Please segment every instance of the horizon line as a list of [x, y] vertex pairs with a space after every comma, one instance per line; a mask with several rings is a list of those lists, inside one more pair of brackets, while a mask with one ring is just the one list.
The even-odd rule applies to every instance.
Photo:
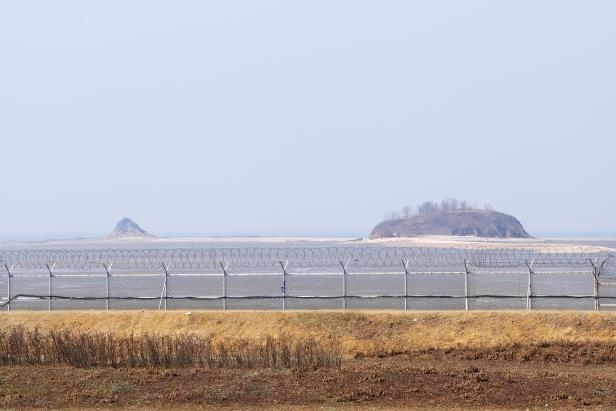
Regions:
[[[361, 233], [357, 231], [307, 231], [300, 230], [296, 231], [274, 231], [252, 232], [229, 232], [225, 231], [213, 232], [192, 232], [170, 231], [154, 234], [149, 233], [153, 238], [164, 239], [178, 239], [223, 238], [227, 239], [234, 238], [338, 238], [368, 238], [369, 233]], [[78, 234], [66, 233], [14, 233], [0, 234], [0, 242], [39, 242], [89, 240], [103, 240], [107, 239], [108, 234], [103, 235], [82, 233]], [[561, 238], [575, 238], [579, 239], [590, 238], [594, 239], [609, 238], [616, 238], [616, 230], [543, 230], [530, 235], [534, 238], [540, 239]]]

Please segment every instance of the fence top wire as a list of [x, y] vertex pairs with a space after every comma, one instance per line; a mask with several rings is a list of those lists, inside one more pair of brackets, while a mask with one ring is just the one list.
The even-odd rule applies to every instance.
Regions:
[[330, 246], [326, 247], [273, 247], [148, 249], [101, 249], [67, 250], [46, 249], [30, 250], [0, 250], [0, 268], [17, 272], [27, 270], [46, 270], [48, 265], [56, 270], [100, 271], [104, 264], [118, 271], [145, 270], [160, 270], [163, 263], [174, 270], [219, 270], [222, 263], [231, 269], [280, 269], [280, 262], [288, 263], [288, 270], [307, 269], [340, 268], [341, 263], [352, 269], [389, 269], [406, 265], [410, 270], [463, 268], [465, 263], [472, 267], [500, 268], [525, 267], [530, 264], [535, 267], [589, 267], [591, 261], [605, 262], [603, 270], [607, 275], [616, 277], [616, 263], [613, 255], [604, 251], [591, 251], [587, 249], [553, 248], [546, 252], [527, 249], [505, 248], [478, 248], [474, 249], [414, 247]]

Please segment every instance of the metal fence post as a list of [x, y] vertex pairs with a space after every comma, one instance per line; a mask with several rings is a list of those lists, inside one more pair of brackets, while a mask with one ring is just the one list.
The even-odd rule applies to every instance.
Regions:
[[102, 264], [106, 272], [106, 310], [109, 310], [110, 302], [110, 270], [113, 264], [114, 263], [110, 263], [108, 267], [104, 262], [103, 264]]
[[350, 261], [350, 258], [345, 265], [340, 260], [340, 264], [343, 270], [342, 279], [342, 288], [343, 306], [343, 310], [346, 310], [347, 306], [346, 302], [347, 288], [347, 268]]
[[594, 307], [595, 311], [600, 311], [600, 297], [599, 288], [601, 284], [599, 280], [605, 266], [610, 260], [610, 257], [608, 257], [599, 264], [598, 261], [598, 257], [596, 257], [594, 263], [591, 259], [589, 261], [593, 269], [592, 273], [594, 280]]
[[[170, 265], [166, 266], [164, 262], [161, 262], [162, 266], [164, 270], [164, 280], [163, 289], [161, 295], [161, 304], [164, 300], [164, 310], [167, 310], [168, 286], [168, 280], [169, 272], [168, 272]], [[159, 302], [159, 311], [161, 306]]]
[[48, 310], [52, 311], [52, 286], [53, 270], [55, 266], [55, 262], [51, 267], [47, 263], [46, 266], [49, 272], [48, 291]]
[[595, 277], [594, 282], [594, 309], [595, 311], [599, 311], [599, 298], [598, 300], [599, 292], [599, 283], [597, 279]]
[[533, 269], [534, 259], [530, 262], [526, 261], [525, 262], [528, 268], [528, 279], [527, 294], [526, 309], [528, 310], [532, 310], [532, 276], [534, 273]]
[[594, 262], [590, 259], [589, 261], [592, 267], [593, 271], [592, 271], [594, 283], [593, 292], [594, 290], [594, 310], [598, 312], [600, 307], [599, 300], [599, 277], [601, 273], [602, 263], [601, 268], [598, 264], [598, 258], [596, 258]]
[[287, 271], [286, 271], [288, 264], [288, 260], [284, 261], [286, 262], [279, 261], [280, 264], [283, 272], [282, 273], [282, 284], [281, 288], [282, 298], [282, 309], [285, 310], [286, 308], [286, 281]]
[[9, 269], [8, 265], [6, 263], [5, 266], [7, 273], [7, 311], [10, 311], [11, 299], [11, 280], [12, 276], [11, 271], [14, 267], [14, 265]]
[[467, 259], [464, 259], [464, 264], [465, 268], [464, 275], [464, 283], [465, 303], [465, 310], [468, 311], [469, 309], [468, 287], [468, 276], [469, 272]]
[[404, 268], [404, 310], [407, 311], [408, 290], [408, 279], [409, 271], [408, 273], [409, 260], [405, 260], [407, 261], [402, 261], [402, 264]]
[[223, 290], [223, 310], [227, 310], [227, 270], [228, 264], [224, 264], [221, 260], [219, 263], [222, 269], [223, 273], [222, 286]]

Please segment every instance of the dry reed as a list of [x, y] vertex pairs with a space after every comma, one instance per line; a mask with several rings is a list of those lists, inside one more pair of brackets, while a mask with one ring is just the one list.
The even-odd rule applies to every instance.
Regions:
[[342, 355], [340, 344], [335, 340], [318, 341], [313, 337], [295, 338], [285, 335], [255, 340], [240, 338], [232, 340], [226, 339], [215, 341], [213, 337], [193, 334], [182, 334], [174, 335], [145, 333], [124, 335], [115, 335], [111, 333], [95, 332], [89, 333], [65, 329], [42, 332], [37, 328], [28, 329], [19, 325], [0, 331], [0, 365], [50, 365], [63, 364], [81, 367], [109, 366], [114, 367], [192, 367], [223, 368], [291, 368], [299, 370], [309, 370], [321, 368], [340, 367]]

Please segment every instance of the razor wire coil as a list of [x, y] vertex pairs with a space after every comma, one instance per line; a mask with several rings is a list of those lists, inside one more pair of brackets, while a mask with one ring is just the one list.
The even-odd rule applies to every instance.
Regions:
[[587, 267], [591, 261], [605, 261], [605, 272], [616, 274], [616, 262], [614, 256], [608, 252], [564, 247], [560, 249], [554, 247], [548, 251], [510, 248], [477, 248], [473, 249], [453, 248], [393, 247], [363, 247], [278, 247], [221, 248], [129, 249], [96, 249], [74, 250], [43, 249], [29, 250], [0, 250], [0, 263], [3, 268], [11, 268], [16, 271], [43, 270], [52, 266], [56, 270], [100, 271], [103, 265], [112, 266], [117, 271], [147, 271], [158, 270], [163, 263], [175, 270], [219, 270], [222, 263], [233, 269], [278, 269], [281, 262], [287, 262], [290, 269], [317, 269], [339, 267], [341, 263], [357, 269], [387, 269], [406, 264], [414, 270], [453, 267], [459, 267], [465, 264], [479, 268], [505, 268], [526, 267], [529, 263], [536, 267]]

